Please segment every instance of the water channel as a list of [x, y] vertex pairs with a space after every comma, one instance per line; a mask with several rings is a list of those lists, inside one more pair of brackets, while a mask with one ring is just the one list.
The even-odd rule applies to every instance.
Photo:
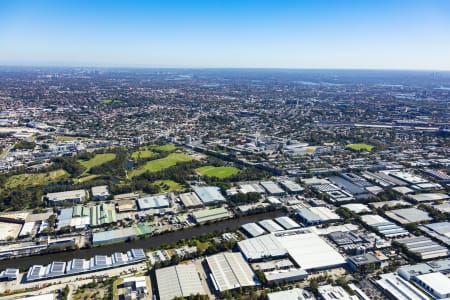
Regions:
[[22, 270], [26, 270], [33, 265], [46, 265], [54, 261], [68, 261], [74, 258], [89, 258], [98, 255], [110, 255], [115, 252], [125, 252], [133, 248], [142, 248], [146, 249], [161, 246], [165, 244], [175, 243], [181, 239], [187, 239], [214, 231], [218, 231], [236, 229], [246, 223], [259, 221], [265, 219], [270, 219], [286, 215], [283, 211], [274, 211], [265, 213], [241, 217], [222, 221], [212, 224], [189, 228], [184, 230], [170, 232], [159, 235], [118, 244], [107, 245], [99, 247], [69, 251], [9, 259], [0, 261], [0, 271], [9, 268], [18, 268]]

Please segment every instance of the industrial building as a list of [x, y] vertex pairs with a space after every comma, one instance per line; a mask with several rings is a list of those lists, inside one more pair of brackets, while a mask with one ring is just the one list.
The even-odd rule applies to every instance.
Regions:
[[170, 206], [170, 202], [168, 197], [166, 193], [162, 195], [154, 196], [139, 198], [137, 199], [137, 203], [140, 211], [141, 210], [158, 209], [167, 208]]
[[446, 257], [450, 254], [446, 247], [440, 245], [429, 238], [422, 236], [417, 237], [409, 238], [397, 240], [398, 243], [402, 244], [410, 251], [419, 255], [421, 259], [425, 260], [428, 259], [433, 259], [437, 258]]
[[206, 293], [202, 285], [201, 280], [194, 264], [179, 264], [179, 265], [158, 269], [155, 271], [158, 290], [160, 300], [171, 300], [177, 297], [188, 297], [191, 295], [205, 295]]
[[268, 194], [276, 196], [281, 196], [286, 195], [286, 192], [276, 183], [272, 181], [263, 181], [259, 183], [267, 192]]
[[279, 258], [287, 256], [288, 252], [287, 251], [273, 234], [268, 234], [257, 237], [244, 240], [238, 242], [238, 246], [240, 250], [244, 256], [248, 261], [258, 261]]
[[448, 259], [434, 260], [422, 263], [411, 265], [405, 265], [398, 268], [397, 273], [403, 278], [408, 281], [412, 279], [412, 277], [417, 276], [422, 274], [426, 274], [434, 272], [440, 272], [446, 274], [450, 273], [450, 259], [446, 258]]
[[72, 190], [74, 191], [69, 191], [53, 193], [48, 193], [45, 197], [49, 204], [54, 206], [66, 204], [72, 204], [84, 202], [86, 199], [86, 190]]
[[26, 281], [29, 282], [46, 279], [67, 276], [73, 274], [85, 273], [105, 269], [112, 268], [144, 261], [146, 257], [143, 249], [132, 249], [125, 254], [121, 253], [116, 253], [110, 256], [97, 255], [88, 260], [84, 259], [73, 259], [68, 262], [53, 262], [47, 266], [35, 265], [29, 268], [26, 277]]
[[299, 208], [296, 210], [296, 214], [302, 222], [304, 224], [309, 226], [312, 225], [322, 224], [322, 223], [339, 221], [340, 217], [335, 213], [326, 207], [319, 206], [317, 207], [312, 207], [308, 208], [304, 207]]
[[440, 222], [436, 223], [426, 224], [425, 225], [418, 227], [428, 235], [433, 237], [439, 240], [448, 246], [450, 246], [450, 222]]
[[427, 293], [431, 295], [435, 299], [450, 299], [450, 279], [446, 276], [439, 272], [435, 272], [416, 276], [413, 280], [419, 287]]
[[274, 234], [280, 243], [287, 251], [292, 260], [301, 268], [308, 271], [325, 270], [344, 266], [346, 264], [346, 260], [332, 247], [324, 240], [315, 233], [304, 230], [294, 230], [290, 231], [279, 232]]
[[92, 236], [92, 243], [94, 246], [97, 245], [109, 243], [120, 242], [135, 238], [138, 236], [136, 232], [133, 227], [126, 227], [128, 228], [124, 228], [113, 230], [97, 232], [94, 232]]
[[355, 295], [353, 296], [348, 293], [343, 287], [339, 286], [334, 286], [330, 284], [326, 285], [320, 286], [318, 288], [318, 294], [320, 295], [320, 299], [327, 300], [359, 300], [359, 298]]
[[203, 203], [205, 205], [212, 205], [220, 203], [227, 201], [226, 200], [221, 193], [219, 187], [211, 186], [205, 186], [201, 187], [197, 186], [193, 187], [194, 191]]
[[298, 288], [293, 288], [293, 289], [282, 291], [270, 293], [267, 294], [268, 300], [305, 300], [312, 299], [311, 294], [308, 292], [302, 289]]
[[117, 222], [117, 218], [115, 209], [113, 204], [102, 203], [97, 205], [91, 206], [86, 206], [78, 205], [70, 208], [66, 208], [60, 209], [59, 214], [57, 218], [57, 229], [59, 230], [64, 227], [73, 227], [77, 229], [83, 229], [89, 226], [94, 227]]
[[351, 211], [352, 212], [359, 214], [369, 212], [371, 212], [370, 208], [367, 205], [359, 203], [351, 203], [349, 204], [345, 204], [340, 206], [343, 207]]
[[230, 212], [225, 208], [227, 207], [217, 207], [219, 208], [208, 209], [206, 208], [201, 210], [195, 211], [192, 214], [195, 220], [198, 224], [203, 224], [207, 222], [213, 222], [229, 218], [232, 216]]
[[220, 292], [228, 290], [237, 289], [243, 287], [259, 285], [253, 272], [243, 257], [241, 253], [224, 252], [226, 253], [220, 253], [212, 256], [206, 257], [206, 262], [208, 266], [208, 272], [215, 289], [215, 290]]
[[431, 221], [432, 219], [427, 212], [424, 211], [413, 207], [414, 208], [406, 208], [393, 210], [385, 212], [386, 216], [395, 221], [401, 224], [418, 223], [426, 221]]
[[238, 247], [248, 261], [256, 261], [267, 260], [289, 256], [299, 267], [307, 271], [311, 271], [329, 269], [344, 266], [346, 263], [345, 259], [332, 247], [315, 233], [305, 229], [297, 229], [299, 230], [282, 231], [245, 240], [238, 242]]
[[269, 232], [271, 233], [273, 232], [282, 231], [285, 229], [270, 219], [264, 219], [266, 220], [259, 221], [258, 224], [263, 228]]
[[349, 268], [354, 272], [355, 271], [364, 271], [368, 269], [369, 267], [373, 267], [373, 269], [377, 269], [381, 267], [381, 262], [374, 254], [370, 253], [365, 253], [367, 254], [362, 254], [350, 257], [347, 260]]
[[287, 216], [284, 216], [273, 219], [285, 229], [287, 230], [294, 229], [302, 227], [301, 226], [289, 217]]
[[290, 268], [292, 269], [284, 270], [276, 270], [272, 271], [264, 272], [265, 277], [267, 281], [267, 284], [271, 285], [284, 283], [291, 282], [301, 281], [306, 279], [310, 275], [305, 270], [298, 268]]
[[12, 268], [8, 268], [1, 272], [0, 273], [0, 281], [3, 280], [11, 281], [17, 279], [19, 275], [19, 269]]
[[241, 226], [241, 227], [244, 231], [247, 234], [251, 237], [256, 237], [265, 234], [266, 232], [265, 230], [255, 223], [248, 223]]
[[197, 195], [193, 192], [187, 192], [189, 193], [184, 193], [179, 195], [179, 198], [185, 208], [189, 209], [192, 208], [199, 208], [203, 206], [203, 204], [202, 202]]
[[281, 186], [285, 188], [289, 193], [294, 194], [304, 191], [304, 188], [302, 187], [297, 183], [291, 180], [280, 180], [279, 182]]
[[380, 279], [376, 281], [377, 285], [387, 294], [393, 299], [402, 300], [406, 299], [413, 300], [429, 300], [429, 297], [421, 292], [420, 290], [410, 283], [402, 278], [398, 275], [394, 273], [388, 273], [380, 275]]
[[363, 222], [372, 227], [376, 229], [382, 235], [387, 238], [395, 238], [409, 235], [409, 232], [401, 227], [393, 223], [378, 215], [363, 215], [361, 218]]
[[416, 202], [433, 202], [442, 200], [446, 200], [450, 199], [450, 198], [447, 194], [439, 193], [422, 193], [418, 194], [408, 195], [409, 196], [407, 197]]
[[110, 198], [110, 193], [107, 185], [102, 185], [104, 186], [96, 186], [91, 188], [91, 192], [92, 198], [93, 200], [104, 201]]

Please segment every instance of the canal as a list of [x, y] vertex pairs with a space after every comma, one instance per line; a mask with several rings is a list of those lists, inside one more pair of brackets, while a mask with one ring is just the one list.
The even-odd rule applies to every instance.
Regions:
[[33, 265], [46, 265], [54, 261], [68, 261], [74, 258], [89, 258], [96, 255], [110, 255], [116, 252], [125, 252], [133, 248], [142, 248], [146, 249], [161, 246], [165, 244], [175, 243], [181, 239], [188, 239], [214, 231], [230, 230], [235, 229], [246, 223], [259, 221], [265, 219], [270, 219], [286, 215], [283, 211], [274, 211], [265, 213], [241, 217], [222, 221], [215, 223], [162, 234], [132, 241], [118, 244], [107, 245], [99, 247], [54, 253], [41, 255], [22, 257], [5, 260], [0, 260], [0, 271], [9, 268], [18, 268], [22, 270], [26, 270]]

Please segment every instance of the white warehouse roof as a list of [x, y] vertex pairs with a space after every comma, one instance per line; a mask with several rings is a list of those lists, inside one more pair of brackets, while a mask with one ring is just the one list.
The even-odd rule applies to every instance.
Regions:
[[194, 264], [181, 264], [156, 270], [156, 278], [158, 287], [159, 297], [160, 300], [171, 300], [177, 297], [186, 297], [197, 294], [204, 295], [206, 294], [204, 290], [197, 271]]

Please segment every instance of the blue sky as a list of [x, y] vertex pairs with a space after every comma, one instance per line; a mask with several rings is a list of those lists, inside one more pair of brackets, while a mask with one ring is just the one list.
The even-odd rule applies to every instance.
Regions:
[[0, 0], [0, 65], [100, 66], [135, 67], [243, 67], [405, 69], [450, 70], [450, 0], [402, 0], [326, 0], [294, 1], [242, 0], [202, 1], [187, 0], [107, 1], [62, 0], [58, 1], [22, 0]]

